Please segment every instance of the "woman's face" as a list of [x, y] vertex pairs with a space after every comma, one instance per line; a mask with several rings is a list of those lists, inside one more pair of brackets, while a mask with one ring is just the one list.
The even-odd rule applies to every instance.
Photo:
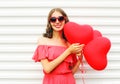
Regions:
[[55, 11], [51, 16], [50, 19], [50, 23], [54, 31], [61, 31], [62, 30], [65, 23], [65, 17], [59, 12]]

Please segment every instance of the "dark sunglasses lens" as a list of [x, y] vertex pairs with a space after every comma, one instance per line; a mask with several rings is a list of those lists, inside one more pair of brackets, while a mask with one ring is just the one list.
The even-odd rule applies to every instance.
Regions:
[[51, 17], [53, 18], [50, 18], [51, 23], [52, 22], [56, 22], [56, 18], [55, 17]]
[[61, 22], [65, 19], [64, 18], [63, 16], [59, 16], [59, 18], [53, 17], [50, 18], [51, 23], [52, 22], [56, 22], [57, 18], [59, 22]]
[[59, 21], [63, 21], [64, 19], [63, 15], [62, 17], [61, 15], [58, 19]]

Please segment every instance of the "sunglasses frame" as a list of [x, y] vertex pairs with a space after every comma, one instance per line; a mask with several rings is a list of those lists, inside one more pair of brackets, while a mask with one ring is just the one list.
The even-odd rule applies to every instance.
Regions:
[[[53, 23], [55, 23], [58, 19], [59, 22], [63, 22], [65, 19], [65, 17], [63, 16], [58, 16], [60, 17], [52, 17], [48, 20]], [[55, 21], [52, 21], [52, 18], [54, 18]], [[59, 19], [64, 18], [61, 20]]]

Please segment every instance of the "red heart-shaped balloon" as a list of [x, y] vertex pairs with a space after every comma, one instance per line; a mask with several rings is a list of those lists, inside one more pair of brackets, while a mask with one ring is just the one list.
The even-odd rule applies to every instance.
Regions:
[[85, 59], [86, 59], [88, 63], [93, 69], [98, 70], [102, 70], [106, 67], [107, 63], [107, 54], [111, 46], [111, 43], [109, 39], [105, 37], [96, 37], [98, 38], [94, 39], [91, 41], [85, 46], [83, 51]]
[[97, 38], [98, 37], [102, 37], [102, 35], [100, 31], [96, 30], [94, 30], [93, 33], [93, 39]]
[[80, 25], [74, 22], [67, 22], [64, 26], [64, 33], [67, 39], [70, 43], [77, 43], [86, 44], [93, 39], [93, 28], [89, 25]]

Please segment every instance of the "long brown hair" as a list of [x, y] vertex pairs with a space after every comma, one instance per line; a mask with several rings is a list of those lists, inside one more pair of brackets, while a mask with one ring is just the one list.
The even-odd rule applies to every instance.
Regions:
[[[53, 8], [49, 13], [48, 15], [47, 24], [46, 32], [44, 33], [43, 34], [44, 37], [51, 38], [53, 37], [53, 29], [51, 25], [49, 20], [51, 16], [55, 11], [60, 12], [65, 18], [66, 16], [65, 23], [69, 22], [69, 20], [67, 14], [64, 12], [65, 11], [60, 8]], [[64, 33], [63, 31], [62, 35], [65, 40], [66, 40]]]

